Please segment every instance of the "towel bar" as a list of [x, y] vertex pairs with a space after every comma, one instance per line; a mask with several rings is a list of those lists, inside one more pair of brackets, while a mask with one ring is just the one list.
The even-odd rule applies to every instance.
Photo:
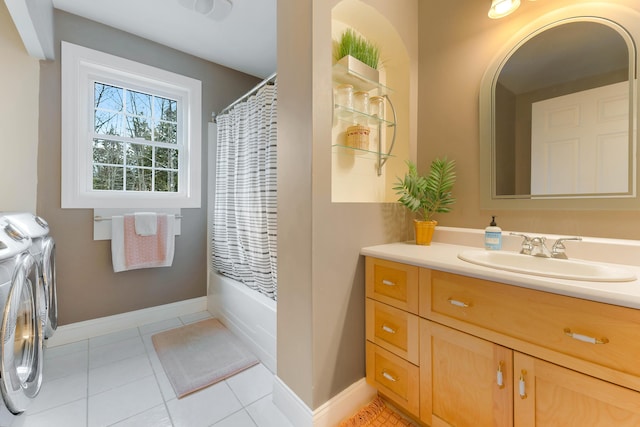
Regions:
[[[95, 216], [94, 217], [94, 221], [97, 222], [105, 221], [109, 221], [113, 218], [111, 217], [105, 217], [97, 215]], [[178, 219], [182, 219], [182, 215], [175, 215], [175, 218]]]

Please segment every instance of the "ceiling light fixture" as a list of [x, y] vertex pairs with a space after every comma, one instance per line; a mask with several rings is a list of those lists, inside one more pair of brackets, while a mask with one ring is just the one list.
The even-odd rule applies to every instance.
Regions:
[[488, 15], [490, 18], [495, 19], [501, 18], [508, 15], [517, 9], [520, 5], [520, 0], [493, 0]]
[[210, 18], [216, 21], [222, 21], [231, 13], [233, 6], [232, 0], [177, 0], [181, 5], [191, 10], [193, 10]]

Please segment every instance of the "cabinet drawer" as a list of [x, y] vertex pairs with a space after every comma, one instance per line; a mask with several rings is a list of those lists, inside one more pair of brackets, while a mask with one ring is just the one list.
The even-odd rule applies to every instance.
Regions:
[[437, 271], [432, 271], [427, 293], [430, 297], [430, 317], [437, 318], [441, 315], [459, 320], [558, 352], [637, 376], [640, 375], [640, 339], [640, 311], [622, 307], [564, 296]]
[[368, 257], [366, 259], [366, 293], [367, 297], [374, 299], [415, 314], [418, 314], [418, 289], [419, 267]]
[[379, 392], [391, 400], [397, 405], [403, 408], [415, 416], [419, 416], [419, 368], [386, 350], [370, 342], [366, 342], [366, 377], [369, 384], [378, 389]]
[[418, 316], [367, 298], [366, 301], [366, 336], [368, 340], [417, 365], [419, 364], [419, 357], [418, 353], [419, 345], [419, 325]]

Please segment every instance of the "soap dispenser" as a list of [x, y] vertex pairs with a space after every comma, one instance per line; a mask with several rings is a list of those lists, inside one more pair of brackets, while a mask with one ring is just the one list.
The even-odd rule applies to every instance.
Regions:
[[500, 227], [498, 227], [495, 221], [495, 216], [493, 216], [490, 224], [485, 230], [485, 249], [490, 250], [500, 250], [502, 247], [502, 231]]

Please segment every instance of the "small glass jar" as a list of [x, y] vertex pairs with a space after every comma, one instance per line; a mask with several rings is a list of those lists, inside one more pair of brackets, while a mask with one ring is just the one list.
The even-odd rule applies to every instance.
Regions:
[[354, 110], [361, 112], [365, 114], [369, 114], [369, 93], [362, 91], [358, 91], [353, 94], [353, 106]]
[[337, 105], [351, 109], [353, 108], [353, 86], [349, 84], [343, 84], [336, 87], [335, 98], [335, 102]]
[[385, 102], [384, 97], [380, 96], [375, 96], [370, 98], [369, 103], [369, 112], [371, 115], [381, 119], [385, 119]]

